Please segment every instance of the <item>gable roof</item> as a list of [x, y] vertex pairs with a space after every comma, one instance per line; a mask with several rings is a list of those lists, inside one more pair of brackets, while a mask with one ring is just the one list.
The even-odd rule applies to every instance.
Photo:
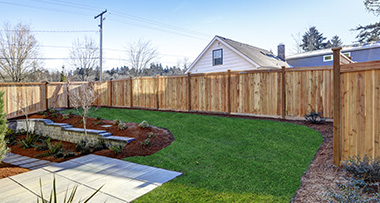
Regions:
[[287, 63], [280, 58], [276, 56], [272, 53], [270, 51], [249, 45], [216, 35], [201, 53], [190, 66], [186, 73], [190, 72], [190, 71], [209, 48], [213, 43], [217, 40], [237, 54], [250, 63], [254, 66], [260, 68], [281, 68], [282, 66], [291, 67]]
[[[380, 48], [380, 41], [378, 41], [376, 42], [365, 43], [359, 44], [355, 44], [342, 46], [342, 50], [341, 51], [342, 53], [347, 52], [362, 50], [377, 48]], [[293, 55], [289, 56], [286, 56], [286, 60], [290, 60], [294, 59], [305, 58], [316, 56], [331, 54], [333, 53], [330, 47], [326, 49], [323, 49], [311, 51], [306, 52]]]

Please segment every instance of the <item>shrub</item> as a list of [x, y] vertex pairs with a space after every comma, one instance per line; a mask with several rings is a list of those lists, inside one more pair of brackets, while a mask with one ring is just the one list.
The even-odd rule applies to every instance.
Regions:
[[140, 142], [140, 144], [147, 147], [150, 143], [150, 138], [146, 138], [144, 141]]
[[116, 154], [118, 154], [123, 151], [124, 147], [123, 145], [112, 145], [109, 149], [115, 153]]
[[127, 125], [126, 123], [119, 123], [118, 126], [120, 130], [124, 130], [129, 127]]
[[102, 150], [107, 148], [103, 139], [99, 139], [99, 140], [96, 144], [92, 151], [94, 152]]
[[56, 115], [58, 114], [54, 113], [51, 115], [56, 118], [58, 116]]
[[44, 154], [38, 155], [35, 157], [43, 157], [52, 155], [56, 155], [60, 153], [63, 146], [61, 141], [58, 143], [54, 145], [51, 144], [51, 138], [49, 137], [50, 138], [46, 139], [44, 144], [45, 146], [48, 150], [48, 152]]
[[91, 153], [91, 150], [89, 146], [85, 140], [81, 140], [80, 142], [76, 143], [76, 151], [80, 152], [83, 156], [84, 155]]
[[65, 119], [69, 119], [69, 114], [62, 114], [62, 118]]
[[48, 111], [51, 113], [55, 113], [55, 110], [52, 108], [51, 107]]
[[101, 120], [103, 119], [99, 116], [97, 116], [96, 118], [97, 120]]
[[[56, 203], [58, 202], [56, 186], [56, 180], [54, 175], [53, 182], [53, 187], [50, 193], [50, 196], [48, 202], [44, 197], [42, 189], [42, 182], [40, 178], [40, 198], [42, 203]], [[66, 190], [65, 195], [63, 201], [58, 201], [60, 202], [67, 203], [71, 203], [75, 200], [74, 199], [78, 186], [74, 186], [69, 196], [67, 196], [68, 194], [68, 189]], [[93, 194], [84, 200], [84, 202], [87, 202], [95, 196], [100, 190], [103, 186], [100, 187], [100, 188], [96, 190]], [[39, 203], [39, 199], [37, 199], [37, 203]]]
[[122, 121], [118, 119], [116, 120], [114, 120], [113, 123], [115, 125], [120, 125], [118, 124], [122, 123]]
[[99, 121], [96, 121], [93, 123], [95, 126], [101, 124], [101, 120], [97, 120]]
[[147, 121], [143, 120], [139, 125], [139, 127], [144, 128], [150, 127], [149, 126], [149, 125]]
[[380, 157], [373, 159], [366, 155], [361, 160], [360, 156], [356, 156], [350, 157], [342, 163], [342, 165], [345, 171], [345, 176], [346, 182], [337, 184], [336, 188], [332, 189], [328, 188], [328, 192], [326, 195], [326, 197], [337, 202], [380, 202]]
[[1, 161], [8, 152], [9, 150], [8, 146], [7, 148], [5, 137], [7, 132], [7, 123], [6, 125], [7, 119], [6, 119], [8, 115], [3, 112], [4, 106], [4, 102], [3, 98], [4, 92], [2, 91], [0, 91], [0, 164], [1, 162]]
[[5, 139], [6, 142], [11, 146], [16, 145], [17, 143], [15, 134], [15, 130], [11, 129], [8, 128], [6, 132]]
[[40, 111], [36, 113], [39, 115], [43, 115], [44, 113], [44, 111]]
[[26, 139], [20, 139], [17, 141], [23, 149], [32, 148], [32, 147], [36, 147], [35, 143], [38, 139], [39, 141], [40, 136], [34, 133], [32, 133], [28, 134], [25, 138]]
[[48, 112], [44, 112], [44, 116], [48, 116], [49, 115]]
[[363, 159], [359, 156], [350, 157], [346, 160], [342, 164], [346, 172], [349, 174], [351, 182], [360, 187], [363, 188], [365, 192], [380, 192], [379, 187], [380, 189], [380, 156], [373, 159], [367, 155], [364, 155]]
[[322, 116], [323, 113], [322, 112], [318, 113], [317, 112], [313, 110], [314, 111], [312, 111], [308, 114], [305, 115], [305, 117], [306, 121], [307, 121], [313, 124], [320, 124], [326, 121], [326, 118]]

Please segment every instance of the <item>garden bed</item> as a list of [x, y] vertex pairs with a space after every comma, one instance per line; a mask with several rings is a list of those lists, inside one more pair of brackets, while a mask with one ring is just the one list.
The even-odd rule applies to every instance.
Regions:
[[[169, 130], [153, 126], [149, 126], [145, 128], [141, 128], [137, 123], [127, 122], [126, 121], [124, 130], [120, 130], [118, 125], [113, 123], [114, 121], [99, 119], [101, 118], [87, 118], [87, 129], [105, 130], [115, 136], [136, 138], [132, 142], [126, 145], [122, 151], [116, 154], [110, 149], [104, 149], [92, 153], [94, 154], [106, 156], [114, 158], [122, 158], [134, 156], [145, 156], [153, 154], [162, 149], [170, 145], [174, 141], [174, 137]], [[43, 114], [34, 114], [29, 117], [31, 119], [49, 119], [57, 123], [67, 123], [76, 128], [83, 128], [82, 118], [78, 115], [70, 114], [67, 116], [62, 116], [62, 114], [55, 112], [51, 112]], [[40, 159], [47, 160], [54, 162], [60, 162], [81, 156], [81, 154], [75, 150], [76, 143], [62, 141], [62, 152], [71, 152], [75, 153], [75, 156], [68, 158], [55, 158], [53, 155], [44, 157], [39, 157]], [[36, 148], [22, 149], [18, 143], [10, 147], [13, 153], [36, 158], [34, 157], [46, 153], [47, 151], [34, 150]], [[16, 135], [16, 139], [24, 139], [26, 135]], [[60, 141], [52, 139], [50, 144], [54, 145], [60, 142]], [[151, 134], [148, 144], [146, 141], [150, 134]], [[106, 126], [108, 127], [101, 127]]]

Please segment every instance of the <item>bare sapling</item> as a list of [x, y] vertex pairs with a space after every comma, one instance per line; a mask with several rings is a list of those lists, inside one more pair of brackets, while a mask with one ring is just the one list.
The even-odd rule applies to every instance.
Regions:
[[87, 146], [88, 143], [88, 139], [86, 125], [86, 119], [95, 101], [99, 95], [96, 91], [95, 88], [95, 83], [93, 82], [74, 84], [69, 81], [67, 83], [68, 88], [64, 88], [68, 91], [69, 100], [70, 102], [70, 106], [73, 106], [77, 111], [82, 118], [83, 123], [83, 127], [85, 135], [85, 140]]

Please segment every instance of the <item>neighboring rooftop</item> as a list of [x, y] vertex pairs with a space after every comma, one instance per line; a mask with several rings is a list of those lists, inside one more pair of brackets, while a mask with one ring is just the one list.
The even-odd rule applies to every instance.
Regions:
[[256, 63], [261, 67], [268, 68], [280, 68], [283, 66], [289, 67], [289, 65], [284, 61], [282, 59], [275, 55], [271, 52], [267, 50], [259, 48], [254, 46], [239, 42], [220, 36], [215, 36], [219, 39], [226, 43], [232, 47], [237, 51], [241, 53]]
[[[347, 52], [361, 50], [367, 49], [378, 48], [380, 47], [380, 41], [376, 41], [378, 42], [363, 43], [359, 44], [346, 45], [342, 46], [342, 50], [341, 51], [342, 53]], [[286, 59], [289, 60], [293, 59], [304, 58], [322, 55], [331, 54], [332, 52], [331, 48], [327, 48], [329, 49], [324, 49], [306, 52], [289, 56], [286, 56]]]

